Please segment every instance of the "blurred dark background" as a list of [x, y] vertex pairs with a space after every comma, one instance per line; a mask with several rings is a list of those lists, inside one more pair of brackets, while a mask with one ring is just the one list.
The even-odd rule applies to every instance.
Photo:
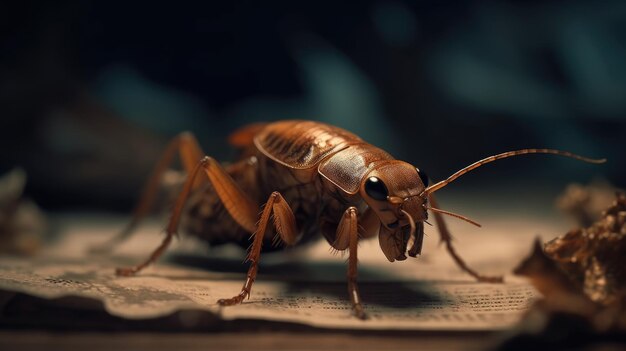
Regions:
[[229, 133], [248, 122], [298, 118], [324, 121], [344, 127], [440, 179], [477, 159], [506, 150], [529, 147], [553, 147], [610, 160], [606, 165], [596, 166], [550, 156], [521, 157], [492, 165], [463, 179], [455, 187], [476, 189], [524, 184], [558, 185], [602, 176], [619, 186], [625, 186], [626, 106], [626, 1], [386, 1], [379, 0], [350, 3], [314, 1], [252, 2], [122, 2], [110, 1], [0, 2], [0, 172], [19, 166], [28, 171], [28, 195], [48, 209], [87, 208], [128, 211], [167, 140], [185, 129], [197, 134], [207, 154], [226, 161], [236, 155], [225, 142]]

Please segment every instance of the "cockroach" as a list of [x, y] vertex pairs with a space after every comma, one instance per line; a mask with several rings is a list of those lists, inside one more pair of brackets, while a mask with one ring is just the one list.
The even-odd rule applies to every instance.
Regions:
[[249, 125], [231, 134], [230, 143], [241, 150], [241, 159], [225, 167], [203, 153], [195, 137], [189, 133], [180, 134], [169, 144], [146, 185], [130, 222], [117, 238], [116, 242], [128, 236], [142, 219], [149, 213], [163, 175], [179, 153], [187, 178], [178, 196], [162, 242], [144, 262], [136, 266], [116, 269], [116, 274], [123, 276], [133, 275], [157, 260], [173, 240], [182, 216], [185, 231], [205, 240], [210, 244], [236, 243], [249, 248], [247, 258], [249, 267], [244, 285], [238, 295], [217, 301], [221, 305], [236, 305], [249, 296], [256, 277], [262, 246], [273, 250], [277, 241], [287, 247], [310, 241], [321, 233], [333, 249], [348, 252], [347, 270], [348, 292], [355, 316], [362, 319], [366, 317], [357, 286], [357, 252], [359, 240], [377, 236], [383, 253], [390, 263], [421, 255], [425, 223], [431, 210], [446, 249], [460, 268], [481, 282], [502, 282], [502, 277], [482, 275], [470, 268], [456, 252], [442, 215], [450, 215], [478, 225], [466, 217], [440, 209], [433, 194], [468, 172], [493, 161], [524, 154], [552, 154], [569, 157], [591, 163], [603, 163], [605, 159], [593, 159], [554, 149], [525, 149], [506, 152], [485, 158], [457, 171], [446, 179], [430, 185], [425, 173], [409, 163], [395, 159], [388, 153], [341, 128], [313, 121], [288, 120], [271, 123]]

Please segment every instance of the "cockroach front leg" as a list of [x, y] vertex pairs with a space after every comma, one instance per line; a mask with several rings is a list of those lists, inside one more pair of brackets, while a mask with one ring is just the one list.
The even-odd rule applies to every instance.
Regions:
[[296, 226], [295, 217], [291, 209], [279, 192], [273, 192], [266, 203], [258, 223], [257, 229], [253, 236], [254, 240], [249, 252], [246, 260], [250, 265], [245, 282], [239, 294], [229, 299], [221, 299], [217, 302], [221, 305], [227, 306], [241, 303], [244, 299], [250, 295], [251, 289], [257, 275], [259, 259], [263, 241], [272, 213], [274, 220], [274, 226], [280, 238], [288, 245], [292, 245], [296, 243], [298, 231]]
[[186, 201], [191, 191], [195, 186], [199, 171], [203, 171], [210, 182], [225, 208], [237, 223], [251, 233], [254, 232], [258, 206], [254, 204], [222, 167], [219, 163], [212, 158], [208, 157], [204, 157], [195, 167], [189, 175], [181, 192], [178, 197], [171, 217], [166, 230], [166, 236], [161, 244], [151, 255], [147, 260], [137, 266], [131, 267], [119, 268], [115, 271], [118, 275], [127, 276], [134, 274], [151, 264], [159, 258], [170, 244], [173, 237], [176, 234], [179, 220]]
[[347, 276], [348, 282], [348, 293], [353, 307], [353, 311], [356, 317], [362, 319], [367, 319], [367, 316], [362, 305], [356, 279], [357, 279], [357, 265], [358, 229], [357, 209], [353, 206], [345, 210], [336, 232], [336, 241], [331, 245], [338, 250], [344, 250], [347, 248], [349, 252]]
[[[503, 276], [488, 276], [482, 275], [470, 268], [458, 254], [452, 245], [452, 237], [441, 214], [433, 211], [442, 242], [444, 242], [447, 250], [453, 259], [460, 268], [481, 282], [499, 283], [503, 282]], [[433, 207], [440, 208], [433, 194], [428, 195], [430, 203]]]

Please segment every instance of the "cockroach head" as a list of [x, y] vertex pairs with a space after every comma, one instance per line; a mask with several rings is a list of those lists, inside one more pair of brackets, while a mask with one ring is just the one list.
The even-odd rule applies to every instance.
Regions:
[[382, 163], [374, 167], [362, 181], [360, 192], [361, 196], [371, 209], [375, 211], [381, 223], [379, 238], [381, 248], [390, 261], [406, 259], [408, 241], [413, 240], [414, 244], [408, 253], [412, 256], [420, 255], [423, 236], [423, 221], [427, 219], [427, 212], [426, 207], [427, 197], [421, 195], [428, 184], [425, 174], [406, 162], [394, 161]]
[[393, 229], [402, 222], [407, 225], [409, 221], [403, 212], [408, 213], [414, 221], [422, 221], [427, 218], [424, 206], [427, 198], [420, 196], [428, 184], [425, 174], [413, 166], [405, 162], [395, 160], [385, 162], [372, 168], [362, 181], [360, 193], [365, 202], [376, 212], [381, 221], [387, 228]]

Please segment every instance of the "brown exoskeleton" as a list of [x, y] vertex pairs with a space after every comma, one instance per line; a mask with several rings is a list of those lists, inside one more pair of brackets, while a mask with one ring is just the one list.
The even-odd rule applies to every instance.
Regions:
[[604, 162], [553, 149], [529, 149], [507, 152], [486, 158], [460, 170], [444, 180], [430, 186], [424, 173], [410, 164], [396, 159], [384, 151], [365, 142], [355, 135], [337, 127], [310, 121], [282, 121], [274, 123], [249, 125], [231, 136], [231, 143], [242, 149], [244, 156], [237, 162], [224, 168], [211, 157], [205, 156], [194, 137], [187, 133], [181, 134], [169, 145], [146, 187], [131, 222], [118, 238], [125, 238], [148, 212], [163, 174], [178, 152], [188, 177], [177, 200], [162, 243], [145, 262], [133, 267], [119, 268], [116, 274], [126, 276], [134, 274], [155, 261], [166, 249], [176, 232], [181, 215], [185, 215], [185, 230], [213, 244], [233, 242], [246, 247], [252, 242], [247, 258], [250, 264], [246, 280], [239, 294], [231, 298], [218, 300], [221, 305], [239, 304], [249, 295], [256, 276], [262, 246], [278, 238], [290, 246], [307, 241], [321, 232], [331, 246], [338, 251], [349, 250], [348, 269], [348, 290], [355, 315], [360, 318], [366, 318], [357, 287], [357, 244], [360, 239], [378, 236], [381, 249], [390, 262], [420, 255], [428, 209], [433, 212], [442, 240], [451, 256], [462, 269], [480, 281], [500, 282], [503, 278], [483, 276], [468, 267], [453, 248], [450, 235], [441, 215], [446, 214], [470, 221], [466, 218], [437, 208], [433, 193], [468, 172], [482, 165], [502, 158], [531, 153], [557, 154], [593, 163]]

